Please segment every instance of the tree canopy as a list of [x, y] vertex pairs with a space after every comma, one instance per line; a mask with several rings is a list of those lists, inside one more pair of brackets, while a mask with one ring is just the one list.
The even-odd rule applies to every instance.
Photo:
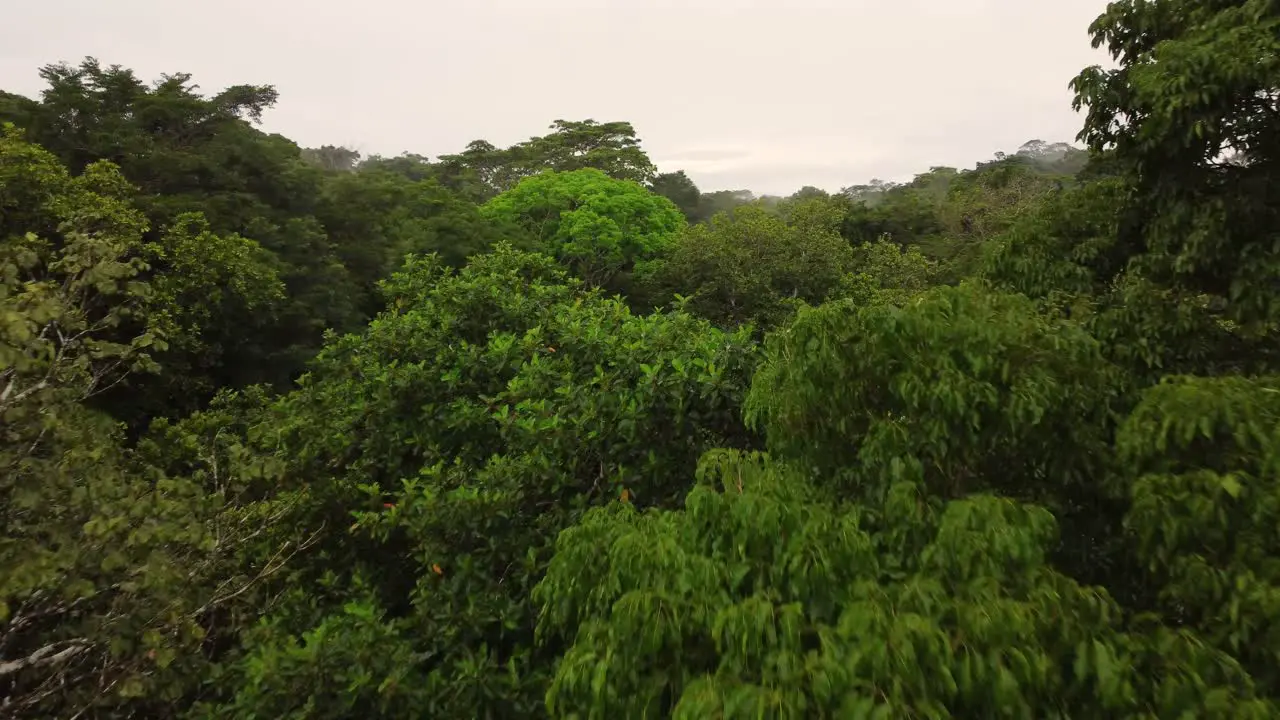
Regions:
[[1095, 718], [1275, 718], [1280, 713], [1280, 183], [1274, 177], [1280, 152], [1280, 7], [1265, 0], [1116, 0], [1090, 29], [1115, 66], [1085, 68], [1072, 83], [1085, 149], [1037, 138], [967, 169], [936, 166], [901, 184], [871, 179], [833, 192], [808, 185], [785, 197], [699, 188], [687, 171], [654, 166], [630, 123], [557, 120], [547, 133], [504, 149], [480, 139], [453, 154], [369, 157], [333, 144], [304, 148], [257, 125], [279, 98], [271, 85], [243, 84], [205, 95], [181, 72], [150, 82], [96, 60], [45, 67], [39, 99], [0, 92], [0, 716], [8, 718]]
[[615, 179], [594, 168], [566, 172], [548, 171], [521, 181], [518, 185], [487, 202], [480, 211], [491, 221], [517, 226], [528, 233], [539, 247], [564, 263], [591, 285], [602, 286], [637, 262], [655, 257], [667, 247], [685, 222], [675, 205], [632, 181]]

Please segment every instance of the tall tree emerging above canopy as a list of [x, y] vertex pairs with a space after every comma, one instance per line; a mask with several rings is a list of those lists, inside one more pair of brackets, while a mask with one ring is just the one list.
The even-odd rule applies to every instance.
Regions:
[[563, 172], [584, 169], [596, 169], [615, 179], [645, 183], [654, 179], [657, 169], [642, 148], [632, 123], [618, 121], [601, 123], [589, 119], [580, 121], [557, 120], [550, 126], [553, 132], [501, 149], [484, 140], [472, 141], [462, 153], [440, 156], [439, 178], [444, 186], [482, 201], [512, 188], [523, 179], [548, 170]]
[[325, 145], [318, 148], [306, 148], [301, 151], [301, 158], [309, 163], [326, 170], [338, 172], [348, 172], [356, 169], [359, 164], [361, 154], [357, 151], [344, 147], [329, 145]]
[[[253, 179], [238, 172], [240, 163], [262, 163], [249, 155], [230, 151], [237, 142], [244, 143], [241, 130], [251, 131], [244, 120], [257, 123], [278, 98], [274, 86], [233, 86], [210, 97], [200, 96], [187, 73], [165, 74], [150, 88], [128, 69], [87, 58], [78, 65], [48, 65], [39, 71], [47, 86], [36, 109], [29, 109], [24, 128], [29, 139], [57, 155], [74, 173], [96, 160], [110, 160], [124, 170], [125, 177], [148, 192], [175, 193], [212, 190], [208, 183], [239, 175], [244, 183]], [[191, 163], [199, 158], [208, 172], [199, 172]], [[221, 156], [214, 156], [213, 147], [224, 147]], [[279, 182], [269, 176], [261, 176], [265, 181]]]
[[536, 163], [557, 171], [569, 171], [587, 168], [595, 168], [614, 178], [642, 183], [650, 181], [656, 173], [656, 168], [640, 146], [634, 127], [628, 122], [608, 122], [602, 124], [588, 118], [582, 121], [557, 120], [551, 125], [552, 133], [531, 139], [520, 146]]
[[252, 357], [237, 362], [252, 379], [285, 385], [302, 360], [318, 345], [324, 328], [350, 329], [361, 320], [350, 305], [352, 279], [312, 214], [325, 172], [302, 161], [298, 146], [283, 137], [263, 133], [252, 125], [277, 99], [271, 86], [234, 86], [211, 96], [202, 95], [186, 73], [167, 75], [148, 86], [127, 69], [103, 65], [91, 57], [77, 66], [51, 65], [41, 71], [48, 85], [38, 102], [0, 104], [0, 110], [24, 131], [24, 138], [47, 149], [73, 172], [101, 159], [113, 162], [134, 189], [131, 201], [149, 220], [146, 241], [157, 241], [164, 228], [176, 226], [187, 213], [200, 213], [216, 235], [238, 234], [255, 241], [282, 262], [277, 272], [286, 285], [288, 298], [274, 324], [245, 344], [256, 348]]
[[584, 280], [592, 286], [605, 286], [620, 272], [629, 270], [636, 261], [652, 257], [670, 244], [686, 221], [678, 208], [667, 199], [650, 192], [636, 182], [614, 179], [597, 169], [583, 169], [569, 172], [548, 172], [526, 179], [513, 189], [496, 197], [482, 208], [483, 214], [495, 222], [512, 223], [528, 231], [547, 251], [572, 268]]

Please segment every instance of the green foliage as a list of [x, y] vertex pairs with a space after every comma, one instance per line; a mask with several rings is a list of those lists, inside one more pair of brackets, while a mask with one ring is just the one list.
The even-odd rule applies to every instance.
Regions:
[[936, 167], [903, 185], [875, 180], [869, 185], [846, 187], [841, 196], [849, 204], [840, 232], [854, 244], [885, 239], [906, 247], [914, 246], [939, 263], [939, 279], [953, 282], [979, 272], [985, 245], [1046, 203], [1052, 203], [1067, 188], [1073, 185], [1072, 175], [1081, 169], [1080, 151], [1063, 144], [1050, 145], [1032, 140], [1011, 157], [997, 152], [995, 161], [980, 163], [974, 169], [961, 172], [945, 167]]
[[1132, 385], [1141, 389], [1167, 374], [1263, 371], [1273, 355], [1267, 334], [1250, 333], [1224, 317], [1225, 304], [1210, 297], [1156, 284], [1143, 269], [1142, 255], [1135, 256], [1135, 248], [1122, 242], [1126, 226], [1123, 210], [1125, 187], [1117, 179], [1108, 178], [1068, 190], [1026, 215], [989, 247], [982, 276], [997, 287], [1020, 292], [1038, 301], [1049, 312], [1060, 313], [1082, 322], [1103, 344], [1104, 354], [1129, 372]]
[[982, 274], [995, 284], [1035, 299], [1066, 305], [1078, 300], [1105, 294], [1115, 279], [1124, 269], [1125, 254], [1117, 252], [1118, 212], [1124, 190], [1123, 184], [1113, 181], [1103, 181], [1084, 184], [1053, 196], [1030, 213], [1023, 216], [989, 247]]
[[708, 223], [691, 226], [677, 237], [672, 247], [659, 259], [637, 269], [636, 281], [657, 304], [665, 304], [676, 294], [689, 298], [685, 308], [722, 326], [750, 324], [763, 328], [775, 327], [791, 315], [798, 302], [821, 303], [840, 287], [845, 275], [853, 270], [854, 253], [842, 237], [820, 219], [794, 218], [791, 223], [759, 206], [749, 205], [713, 217]]
[[1274, 176], [1275, 159], [1280, 156], [1273, 95], [1280, 82], [1280, 10], [1265, 0], [1226, 2], [1183, 0], [1155, 4], [1127, 1], [1113, 3], [1091, 27], [1095, 47], [1105, 43], [1118, 66], [1111, 70], [1088, 68], [1073, 81], [1076, 107], [1089, 106], [1082, 137], [1094, 150], [1110, 150], [1133, 187], [1125, 210], [1129, 220], [1120, 241], [1141, 249], [1140, 271], [1161, 286], [1193, 294], [1203, 293], [1225, 300], [1227, 317], [1253, 330], [1272, 325], [1280, 316], [1274, 280], [1280, 270], [1280, 249], [1273, 240], [1280, 225], [1280, 198]]
[[248, 633], [253, 650], [245, 660], [246, 682], [252, 689], [225, 706], [198, 705], [192, 718], [262, 717], [285, 718], [422, 717], [432, 706], [429, 690], [416, 668], [419, 657], [398, 633], [406, 623], [385, 622], [385, 614], [370, 597], [354, 599], [299, 638], [277, 634], [278, 628], [266, 621]]
[[[765, 430], [771, 448], [785, 456], [798, 457], [830, 474], [847, 469], [858, 493], [876, 497], [885, 490], [882, 477], [923, 482], [933, 494], [952, 499], [992, 489], [1017, 496], [1038, 497], [1087, 481], [1102, 468], [1112, 371], [1101, 356], [1097, 342], [1071, 321], [1043, 316], [1023, 297], [989, 293], [972, 286], [934, 289], [900, 307], [886, 303], [858, 307], [848, 300], [802, 310], [789, 328], [768, 338], [765, 363], [755, 378], [747, 406], [748, 420]], [[1078, 450], [1063, 458], [1064, 445]]]
[[[223, 277], [276, 275], [284, 285], [284, 297], [245, 305], [223, 293], [201, 317], [201, 326], [234, 329], [234, 338], [225, 332], [186, 346], [194, 351], [166, 362], [175, 378], [190, 376], [191, 382], [166, 381], [113, 394], [104, 400], [113, 414], [130, 422], [136, 432], [158, 414], [182, 415], [205, 402], [219, 386], [242, 387], [263, 381], [285, 390], [320, 344], [325, 330], [356, 331], [380, 306], [375, 284], [396, 267], [407, 252], [438, 252], [456, 266], [487, 247], [503, 233], [481, 218], [475, 207], [433, 181], [419, 182], [384, 170], [352, 171], [356, 154], [329, 145], [308, 153], [281, 136], [264, 134], [252, 125], [277, 99], [271, 87], [235, 86], [211, 96], [201, 95], [186, 74], [169, 75], [149, 87], [125, 68], [103, 66], [91, 57], [77, 66], [48, 66], [41, 71], [48, 85], [39, 102], [5, 103], [5, 114], [24, 128], [27, 139], [43, 146], [74, 171], [96, 160], [114, 161], [132, 186], [133, 202], [149, 219], [146, 241], [153, 248], [177, 242], [162, 236], [167, 228], [184, 227], [195, 213], [204, 217], [199, 246], [215, 238], [244, 237], [218, 242], [256, 242], [265, 252], [252, 250], [252, 266], [201, 249], [199, 259], [214, 263], [207, 278], [188, 277], [180, 281], [192, 295], [197, 287], [215, 288]], [[0, 225], [11, 226], [6, 232], [49, 234], [57, 229], [28, 214], [34, 204], [13, 199]], [[164, 276], [198, 268], [197, 256], [184, 268], [156, 264]]]
[[[23, 140], [19, 132], [10, 129], [0, 141], [0, 196], [5, 204], [22, 210], [6, 218], [0, 231], [11, 235], [14, 250], [28, 244], [22, 237], [32, 231], [53, 253], [79, 242], [67, 232], [68, 222], [111, 230], [121, 243], [111, 249], [133, 270], [132, 281], [147, 281], [147, 292], [128, 305], [114, 305], [119, 314], [99, 340], [125, 342], [131, 333], [163, 338], [165, 346], [151, 346], [149, 352], [168, 369], [162, 374], [136, 375], [118, 384], [105, 381], [95, 402], [123, 420], [137, 421], [159, 414], [192, 412], [219, 387], [238, 384], [255, 373], [244, 366], [258, 355], [252, 344], [256, 335], [270, 331], [286, 297], [277, 260], [255, 242], [233, 234], [215, 235], [202, 215], [194, 213], [179, 216], [173, 226], [151, 234], [147, 220], [130, 202], [135, 189], [108, 162], [91, 165], [81, 177], [73, 177], [47, 152]], [[102, 303], [85, 301], [96, 312], [102, 312]]]
[[[115, 164], [131, 186], [129, 197], [148, 220], [147, 242], [163, 245], [162, 233], [193, 213], [202, 214], [214, 236], [239, 235], [254, 240], [273, 255], [274, 271], [286, 285], [287, 297], [274, 312], [218, 319], [238, 329], [238, 342], [225, 346], [213, 341], [205, 344], [211, 354], [197, 363], [211, 375], [199, 381], [207, 386], [265, 381], [286, 383], [327, 326], [351, 326], [361, 318], [349, 310], [349, 302], [333, 301], [312, 290], [318, 285], [341, 296], [354, 296], [351, 281], [326, 238], [317, 241], [309, 234], [295, 232], [314, 205], [322, 171], [306, 166], [293, 142], [257, 131], [251, 123], [276, 101], [276, 93], [271, 87], [235, 86], [209, 97], [202, 96], [185, 73], [166, 76], [149, 87], [125, 68], [104, 66], [90, 57], [77, 66], [51, 65], [40, 71], [47, 84], [40, 101], [14, 120], [22, 123], [26, 139], [47, 149], [74, 172], [103, 159]], [[150, 390], [133, 389], [149, 397], [111, 397], [112, 412], [140, 428], [150, 417], [129, 417], [141, 408], [151, 412], [167, 403], [171, 389], [159, 384]], [[23, 218], [21, 231], [49, 232]], [[191, 409], [185, 402], [170, 408], [175, 415]], [[207, 393], [189, 397], [196, 404], [208, 399]]]
[[1015, 157], [980, 165], [973, 171], [960, 174], [950, 183], [945, 200], [938, 211], [947, 236], [959, 241], [944, 249], [940, 248], [939, 253], [957, 265], [957, 272], [962, 275], [972, 274], [980, 254], [981, 243], [1007, 229], [1023, 214], [1061, 191], [1070, 178], [1066, 176], [1047, 173], [1022, 158]]
[[319, 148], [311, 148], [303, 149], [300, 156], [303, 160], [315, 166], [328, 171], [339, 172], [348, 172], [355, 169], [360, 159], [360, 153], [351, 149], [329, 145], [325, 145]]
[[[42, 234], [8, 226], [0, 254], [0, 276], [4, 283], [4, 352], [0, 364], [8, 388], [3, 397], [11, 404], [68, 380], [84, 376], [87, 397], [116, 382], [128, 369], [149, 367], [146, 348], [164, 342], [148, 332], [133, 338], [113, 337], [112, 331], [145, 308], [150, 289], [136, 279], [148, 266], [137, 256], [142, 249], [142, 234], [147, 228], [147, 220], [126, 201], [131, 188], [109, 162], [92, 165], [80, 176], [74, 178], [46, 152], [23, 141], [19, 133], [9, 127], [0, 142], [0, 203], [22, 207], [21, 217]], [[19, 387], [25, 377], [30, 386]]]
[[885, 238], [904, 246], [915, 245], [943, 232], [944, 228], [935, 203], [920, 194], [899, 191], [886, 194], [873, 203], [863, 200], [854, 202], [845, 219], [841, 230], [844, 237], [854, 243], [869, 242]]
[[[463, 153], [441, 156], [432, 173], [444, 186], [480, 203], [514, 188], [524, 179], [545, 172], [569, 172], [585, 169], [596, 169], [615, 179], [644, 183], [654, 180], [656, 169], [640, 145], [633, 126], [626, 122], [569, 121], [561, 119], [550, 125], [551, 133], [502, 149], [482, 140], [471, 141]], [[399, 167], [410, 168], [411, 162], [399, 161]]]
[[1273, 693], [1280, 683], [1280, 588], [1280, 533], [1280, 386], [1274, 377], [1256, 379], [1226, 376], [1217, 378], [1176, 377], [1147, 390], [1118, 435], [1117, 444], [1132, 475], [1129, 491], [1133, 506], [1126, 520], [1154, 586], [1159, 589], [1161, 611], [1200, 632], [1207, 641], [1233, 656]]
[[470, 255], [482, 252], [501, 237], [497, 228], [482, 218], [476, 207], [446, 190], [435, 180], [411, 181], [392, 173], [372, 169], [354, 173], [338, 173], [327, 177], [321, 189], [315, 215], [324, 228], [341, 264], [361, 288], [356, 304], [368, 315], [373, 315], [381, 306], [375, 285], [398, 267], [406, 254], [438, 253], [450, 266], [461, 267]]
[[211, 397], [219, 388], [241, 386], [256, 375], [239, 364], [253, 361], [258, 352], [251, 340], [272, 329], [286, 299], [286, 288], [279, 276], [279, 262], [256, 242], [234, 234], [214, 235], [204, 217], [195, 213], [179, 216], [173, 225], [140, 251], [149, 267], [151, 293], [147, 308], [147, 319], [152, 329], [167, 339], [168, 349], [156, 357], [165, 371], [147, 379], [134, 378], [124, 384], [110, 405], [119, 414], [125, 402], [133, 402], [133, 414], [154, 418], [180, 410], [185, 414], [199, 409], [201, 400]]
[[928, 289], [938, 284], [939, 269], [937, 262], [928, 258], [917, 248], [905, 249], [889, 241], [883, 239], [864, 244], [855, 249], [854, 258], [855, 272], [842, 278], [841, 285], [833, 296], [852, 301], [859, 306], [881, 303], [901, 305]]
[[516, 153], [534, 173], [544, 168], [560, 173], [590, 168], [599, 170], [614, 179], [645, 183], [653, 179], [656, 169], [639, 145], [633, 126], [626, 122], [609, 122], [601, 124], [589, 119], [582, 121], [556, 120], [550, 127], [554, 132], [527, 141], [516, 147]]
[[1089, 151], [1035, 140], [968, 171], [936, 166], [905, 185], [876, 181], [832, 195], [809, 185], [789, 197], [700, 191], [683, 172], [657, 174], [628, 122], [556, 121], [550, 133], [504, 149], [477, 140], [456, 156], [371, 158], [331, 145], [306, 150], [253, 126], [277, 98], [270, 86], [236, 86], [206, 97], [181, 73], [147, 86], [121, 67], [50, 65], [40, 101], [0, 92], [0, 712], [4, 717], [375, 718], [829, 717], [1266, 718], [1280, 716], [1280, 343], [1277, 161], [1280, 12], [1265, 0], [1118, 0], [1091, 28], [1117, 66], [1084, 70], [1074, 83]]
[[662, 173], [655, 176], [648, 186], [651, 191], [666, 198], [676, 205], [685, 216], [686, 220], [692, 223], [703, 219], [700, 214], [700, 206], [701, 194], [695, 183], [682, 171], [667, 173]]
[[[503, 246], [454, 273], [433, 257], [413, 259], [383, 287], [391, 302], [364, 334], [332, 339], [297, 392], [281, 400], [274, 429], [291, 478], [316, 487], [310, 527], [325, 519], [330, 529], [318, 546], [324, 560], [310, 571], [313, 583], [368, 588], [385, 619], [353, 625], [344, 612], [304, 594], [274, 621], [274, 630], [250, 646], [230, 708], [268, 707], [291, 713], [327, 696], [300, 694], [297, 684], [253, 681], [263, 673], [252, 658], [290, 658], [285, 672], [303, 675], [307, 687], [328, 688], [347, 653], [358, 653], [367, 632], [384, 633], [390, 647], [412, 647], [412, 692], [423, 701], [420, 712], [440, 716], [517, 716], [538, 712], [553, 656], [532, 644], [534, 613], [527, 595], [544, 568], [556, 533], [588, 508], [620, 497], [653, 506], [674, 503], [702, 450], [751, 442], [738, 417], [754, 349], [745, 335], [723, 333], [684, 313], [633, 316], [624, 303], [576, 288], [553, 259]], [[323, 650], [291, 651], [304, 635], [324, 634]], [[390, 717], [394, 707], [361, 702], [361, 712]]]
[[[148, 712], [172, 706], [197, 686], [208, 661], [202, 649], [237, 606], [258, 600], [254, 584], [279, 569], [242, 552], [257, 528], [271, 525], [270, 504], [236, 503], [225, 482], [213, 492], [198, 480], [164, 474], [125, 449], [119, 425], [86, 403], [134, 371], [155, 368], [153, 355], [164, 355], [163, 322], [134, 336], [124, 330], [148, 318], [147, 309], [175, 298], [142, 282], [145, 219], [126, 202], [130, 188], [113, 166], [98, 162], [73, 179], [46, 154], [8, 136], [0, 147], [0, 167], [12, 170], [15, 158], [33, 160], [38, 171], [26, 178], [44, 183], [43, 212], [59, 219], [59, 237], [8, 237], [0, 250], [0, 528], [0, 677], [6, 716], [17, 718]], [[13, 196], [7, 181], [0, 195]]]
[[750, 190], [723, 190], [704, 193], [700, 195], [696, 221], [705, 221], [721, 213], [730, 211], [740, 206], [750, 204], [757, 201], [756, 197]]
[[579, 525], [562, 535], [546, 578], [537, 589], [543, 634], [564, 634], [574, 642], [559, 666], [546, 702], [553, 717], [1133, 717], [1271, 717], [1274, 711], [1230, 658], [1173, 631], [1125, 632], [1122, 611], [1104, 592], [1081, 586], [1048, 566], [1047, 558], [1056, 530], [1052, 515], [1042, 509], [983, 494], [939, 505], [921, 503], [918, 486], [898, 480], [882, 502], [848, 507], [810, 486], [804, 474], [764, 460], [717, 452], [705, 458], [701, 480], [679, 512], [639, 511], [624, 503], [590, 511]]
[[586, 169], [568, 172], [547, 172], [524, 180], [514, 188], [483, 205], [482, 214], [493, 222], [514, 224], [531, 235], [540, 248], [553, 255], [591, 286], [603, 286], [639, 261], [651, 258], [665, 249], [685, 223], [680, 211], [667, 199], [650, 192], [635, 182], [613, 179], [599, 170]]

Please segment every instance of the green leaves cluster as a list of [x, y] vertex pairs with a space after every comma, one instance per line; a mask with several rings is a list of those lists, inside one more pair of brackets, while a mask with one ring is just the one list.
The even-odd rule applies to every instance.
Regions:
[[819, 222], [807, 223], [798, 218], [790, 222], [758, 205], [747, 205], [712, 218], [708, 223], [691, 226], [680, 234], [663, 257], [639, 268], [636, 279], [641, 291], [660, 305], [676, 294], [687, 296], [686, 308], [725, 327], [751, 323], [758, 327], [772, 327], [787, 319], [798, 302], [820, 303], [836, 292], [847, 274], [854, 269], [854, 251], [834, 229]]
[[666, 249], [685, 222], [679, 210], [669, 201], [648, 191], [638, 183], [614, 179], [594, 168], [561, 173], [546, 172], [524, 180], [514, 188], [492, 199], [481, 208], [484, 216], [496, 222], [516, 225], [531, 235], [537, 247], [563, 262], [591, 286], [605, 286], [621, 272], [630, 270], [636, 262], [651, 258]]
[[[289, 466], [286, 480], [313, 486], [312, 526], [328, 522], [320, 556], [307, 572], [333, 602], [303, 592], [253, 640], [228, 712], [241, 716], [261, 707], [328, 706], [323, 694], [299, 697], [298, 688], [337, 681], [327, 657], [359, 653], [365, 631], [382, 634], [387, 652], [414, 658], [409, 666], [374, 665], [354, 707], [375, 716], [396, 716], [396, 706], [434, 715], [537, 713], [556, 650], [533, 644], [534, 611], [528, 594], [548, 560], [555, 535], [589, 507], [625, 498], [632, 503], [666, 506], [678, 500], [702, 450], [751, 442], [740, 421], [740, 405], [755, 352], [747, 335], [725, 333], [685, 313], [634, 316], [624, 303], [581, 289], [552, 258], [503, 246], [454, 273], [434, 257], [413, 259], [384, 286], [390, 305], [363, 334], [334, 339], [294, 394], [279, 401], [273, 433]], [[357, 596], [373, 615], [356, 622], [336, 599]], [[391, 683], [399, 699], [381, 705]]]
[[[879, 478], [892, 477], [925, 482], [933, 494], [952, 499], [995, 488], [1008, 492], [1036, 494], [1038, 485], [1051, 492], [1089, 479], [1099, 468], [1099, 449], [1105, 447], [1111, 372], [1094, 339], [1072, 322], [1038, 315], [1025, 297], [988, 293], [974, 286], [935, 289], [900, 307], [886, 303], [858, 307], [847, 300], [801, 311], [791, 326], [771, 336], [766, 344], [767, 361], [756, 377], [747, 406], [748, 419], [766, 430], [772, 450], [802, 457], [831, 473], [842, 468], [854, 473], [856, 487], [863, 492], [884, 492]], [[1066, 458], [1059, 452], [1064, 445], [1093, 449]]]
[[1122, 610], [1104, 592], [1081, 586], [1052, 568], [1048, 559], [1056, 531], [1053, 516], [1045, 510], [985, 494], [941, 504], [929, 503], [914, 483], [898, 482], [881, 503], [847, 504], [816, 489], [801, 471], [766, 459], [723, 453], [706, 457], [702, 477], [681, 511], [639, 512], [626, 504], [592, 510], [577, 527], [563, 534], [545, 580], [535, 592], [542, 606], [541, 633], [563, 633], [574, 640], [547, 695], [548, 708], [553, 717], [737, 717], [1056, 716], [1163, 717], [1189, 712], [1205, 717], [1270, 717], [1276, 708], [1258, 697], [1250, 680], [1227, 656], [1204, 647], [1187, 634], [1161, 629], [1144, 635], [1125, 631]]
[[[153, 286], [145, 280], [153, 270], [142, 257], [159, 252], [142, 241], [147, 220], [127, 202], [131, 189], [113, 165], [97, 162], [73, 177], [47, 153], [7, 129], [0, 144], [0, 198], [21, 202], [22, 216], [43, 234], [6, 235], [0, 253], [0, 564], [0, 674], [5, 714], [16, 718], [166, 711], [197, 688], [207, 667], [206, 644], [225, 644], [240, 608], [261, 603], [260, 585], [280, 569], [282, 554], [267, 562], [254, 538], [278, 518], [275, 501], [246, 502], [226, 471], [253, 463], [226, 463], [222, 472], [172, 475], [127, 446], [119, 423], [93, 407], [92, 401], [136, 372], [155, 370], [157, 358], [171, 357], [167, 336], [187, 343], [208, 335], [199, 324], [200, 307], [181, 294], [195, 278], [178, 267]], [[257, 246], [206, 234], [199, 250], [228, 251], [221, 259], [233, 267]], [[249, 276], [227, 283], [230, 296], [261, 283], [270, 294], [274, 278]], [[174, 430], [197, 455], [206, 445], [187, 431]], [[166, 238], [191, 237], [183, 230]]]

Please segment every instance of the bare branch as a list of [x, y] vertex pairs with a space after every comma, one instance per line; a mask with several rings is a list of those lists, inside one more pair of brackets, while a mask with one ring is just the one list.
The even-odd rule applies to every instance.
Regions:
[[72, 640], [53, 643], [34, 651], [27, 656], [16, 660], [0, 662], [0, 677], [4, 677], [31, 667], [61, 663], [66, 661], [93, 646], [83, 639]]

